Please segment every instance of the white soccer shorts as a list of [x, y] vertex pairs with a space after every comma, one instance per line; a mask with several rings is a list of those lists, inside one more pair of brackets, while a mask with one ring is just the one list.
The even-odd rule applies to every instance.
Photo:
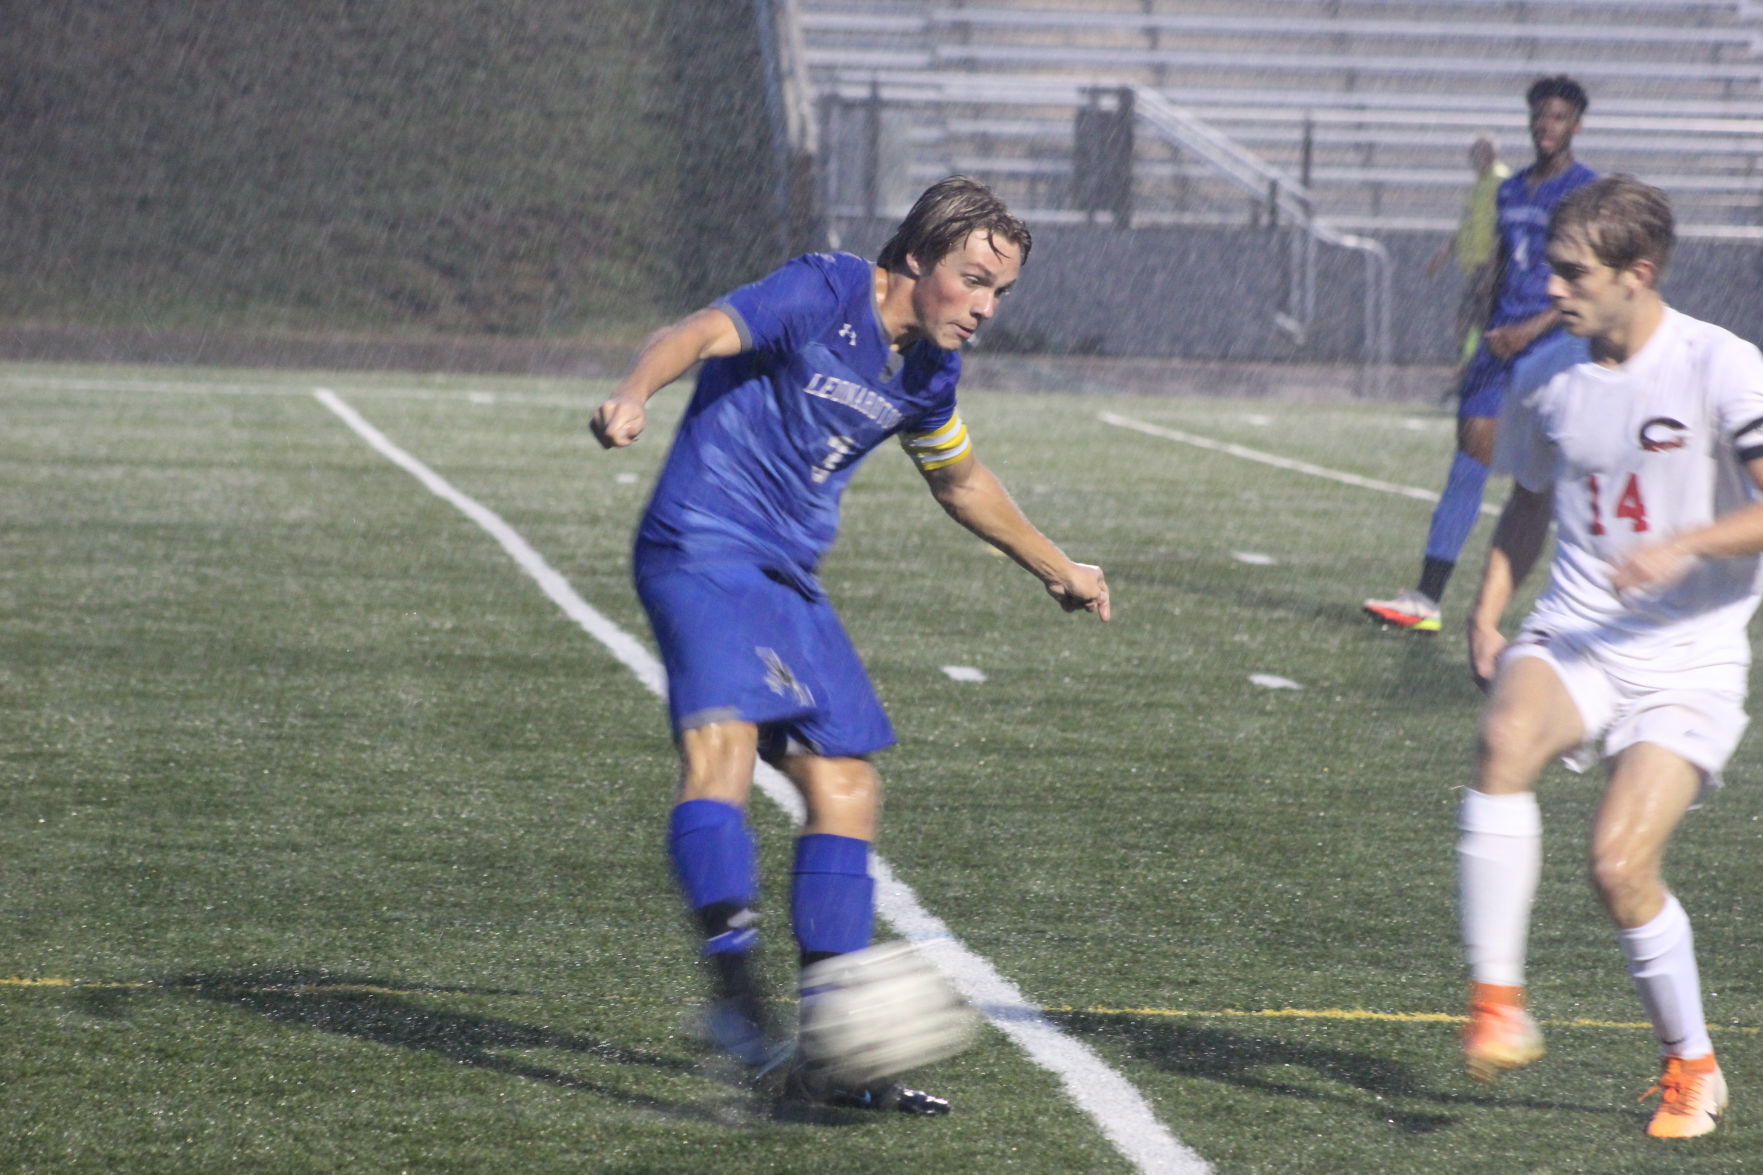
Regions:
[[1748, 724], [1744, 693], [1686, 685], [1686, 676], [1681, 670], [1653, 675], [1635, 673], [1626, 667], [1620, 677], [1599, 657], [1599, 644], [1570, 635], [1552, 634], [1542, 643], [1521, 636], [1503, 651], [1502, 658], [1535, 657], [1555, 670], [1579, 713], [1588, 734], [1583, 744], [1562, 758], [1570, 769], [1580, 773], [1640, 742], [1653, 743], [1681, 757], [1703, 773], [1703, 789], [1697, 804], [1722, 785], [1721, 771], [1734, 752]]

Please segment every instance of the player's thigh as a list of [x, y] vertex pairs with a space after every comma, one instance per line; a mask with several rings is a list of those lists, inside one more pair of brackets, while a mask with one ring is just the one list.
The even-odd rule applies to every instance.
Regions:
[[1671, 749], [1643, 741], [1626, 747], [1611, 762], [1611, 775], [1592, 825], [1589, 847], [1589, 863], [1594, 882], [1619, 924], [1630, 927], [1641, 925], [1656, 915], [1664, 899], [1660, 871], [1666, 846], [1685, 815], [1701, 793], [1704, 772]]
[[1641, 742], [1627, 747], [1611, 761], [1610, 778], [1593, 823], [1592, 840], [1595, 852], [1601, 848], [1642, 859], [1658, 859], [1663, 848], [1701, 791], [1702, 771], [1675, 752], [1657, 744]]
[[752, 722], [728, 721], [695, 726], [680, 732], [677, 743], [680, 757], [680, 771], [676, 801], [709, 799], [744, 807], [747, 801], [757, 760], [758, 729]]
[[1585, 740], [1587, 729], [1581, 710], [1568, 688], [1559, 666], [1551, 659], [1514, 644], [1500, 660], [1478, 728], [1476, 787], [1490, 794], [1508, 794], [1528, 790], [1548, 760], [1572, 750]]

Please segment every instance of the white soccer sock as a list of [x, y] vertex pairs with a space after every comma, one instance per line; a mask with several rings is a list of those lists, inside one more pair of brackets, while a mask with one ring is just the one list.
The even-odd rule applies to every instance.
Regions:
[[1668, 895], [1664, 908], [1655, 918], [1638, 928], [1619, 931], [1621, 943], [1635, 988], [1656, 1031], [1663, 1054], [1688, 1058], [1707, 1055], [1713, 1048], [1704, 1022], [1698, 970], [1689, 918], [1674, 895]]
[[1522, 987], [1530, 913], [1541, 870], [1541, 818], [1534, 792], [1492, 796], [1470, 788], [1464, 793], [1459, 816], [1458, 862], [1460, 918], [1465, 955], [1473, 981]]

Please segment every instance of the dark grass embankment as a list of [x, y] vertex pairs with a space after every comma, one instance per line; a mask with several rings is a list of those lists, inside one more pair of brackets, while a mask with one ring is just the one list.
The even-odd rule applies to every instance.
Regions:
[[0, 322], [166, 329], [558, 338], [630, 333], [761, 272], [785, 251], [771, 224], [762, 77], [750, 6], [722, 0], [384, 0], [371, 4], [242, 5], [221, 0], [98, 0], [78, 5], [19, 5], [0, 45], [0, 153], [9, 176], [0, 202]]

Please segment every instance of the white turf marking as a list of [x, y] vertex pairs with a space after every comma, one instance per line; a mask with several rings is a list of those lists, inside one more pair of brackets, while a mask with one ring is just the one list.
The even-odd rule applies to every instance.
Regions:
[[982, 683], [988, 680], [986, 674], [981, 670], [975, 667], [954, 665], [941, 666], [942, 672], [951, 679], [958, 682], [975, 683]]
[[[1063, 1033], [1022, 991], [953, 935], [948, 925], [925, 909], [910, 886], [899, 880], [883, 857], [872, 857], [879, 913], [905, 938], [924, 944], [923, 950], [987, 1019], [1039, 1064], [1059, 1078], [1072, 1101], [1093, 1118], [1106, 1138], [1141, 1171], [1158, 1175], [1212, 1175], [1211, 1167], [1159, 1122], [1141, 1093], [1086, 1044]], [[655, 657], [641, 644], [588, 604], [553, 567], [496, 513], [461, 492], [412, 455], [399, 448], [331, 390], [319, 388], [311, 393], [372, 447], [483, 528], [571, 619], [603, 644], [655, 694], [665, 695], [664, 672]], [[782, 774], [761, 763], [754, 778], [764, 793], [800, 823], [804, 814], [800, 796]]]
[[[1355, 487], [1393, 494], [1431, 503], [1438, 502], [1438, 494], [1416, 487], [1405, 486], [1340, 471], [1167, 427], [1156, 425], [1105, 411], [1098, 414], [1098, 419], [1110, 425], [1295, 472], [1302, 473]], [[1483, 514], [1498, 517], [1500, 507], [1484, 503], [1479, 507]]]
[[1244, 564], [1254, 566], [1273, 566], [1278, 562], [1274, 557], [1263, 553], [1243, 551], [1245, 552], [1233, 552], [1232, 558]]
[[1264, 688], [1271, 689], [1302, 690], [1302, 685], [1288, 678], [1270, 674], [1253, 674], [1248, 678], [1251, 683]]

